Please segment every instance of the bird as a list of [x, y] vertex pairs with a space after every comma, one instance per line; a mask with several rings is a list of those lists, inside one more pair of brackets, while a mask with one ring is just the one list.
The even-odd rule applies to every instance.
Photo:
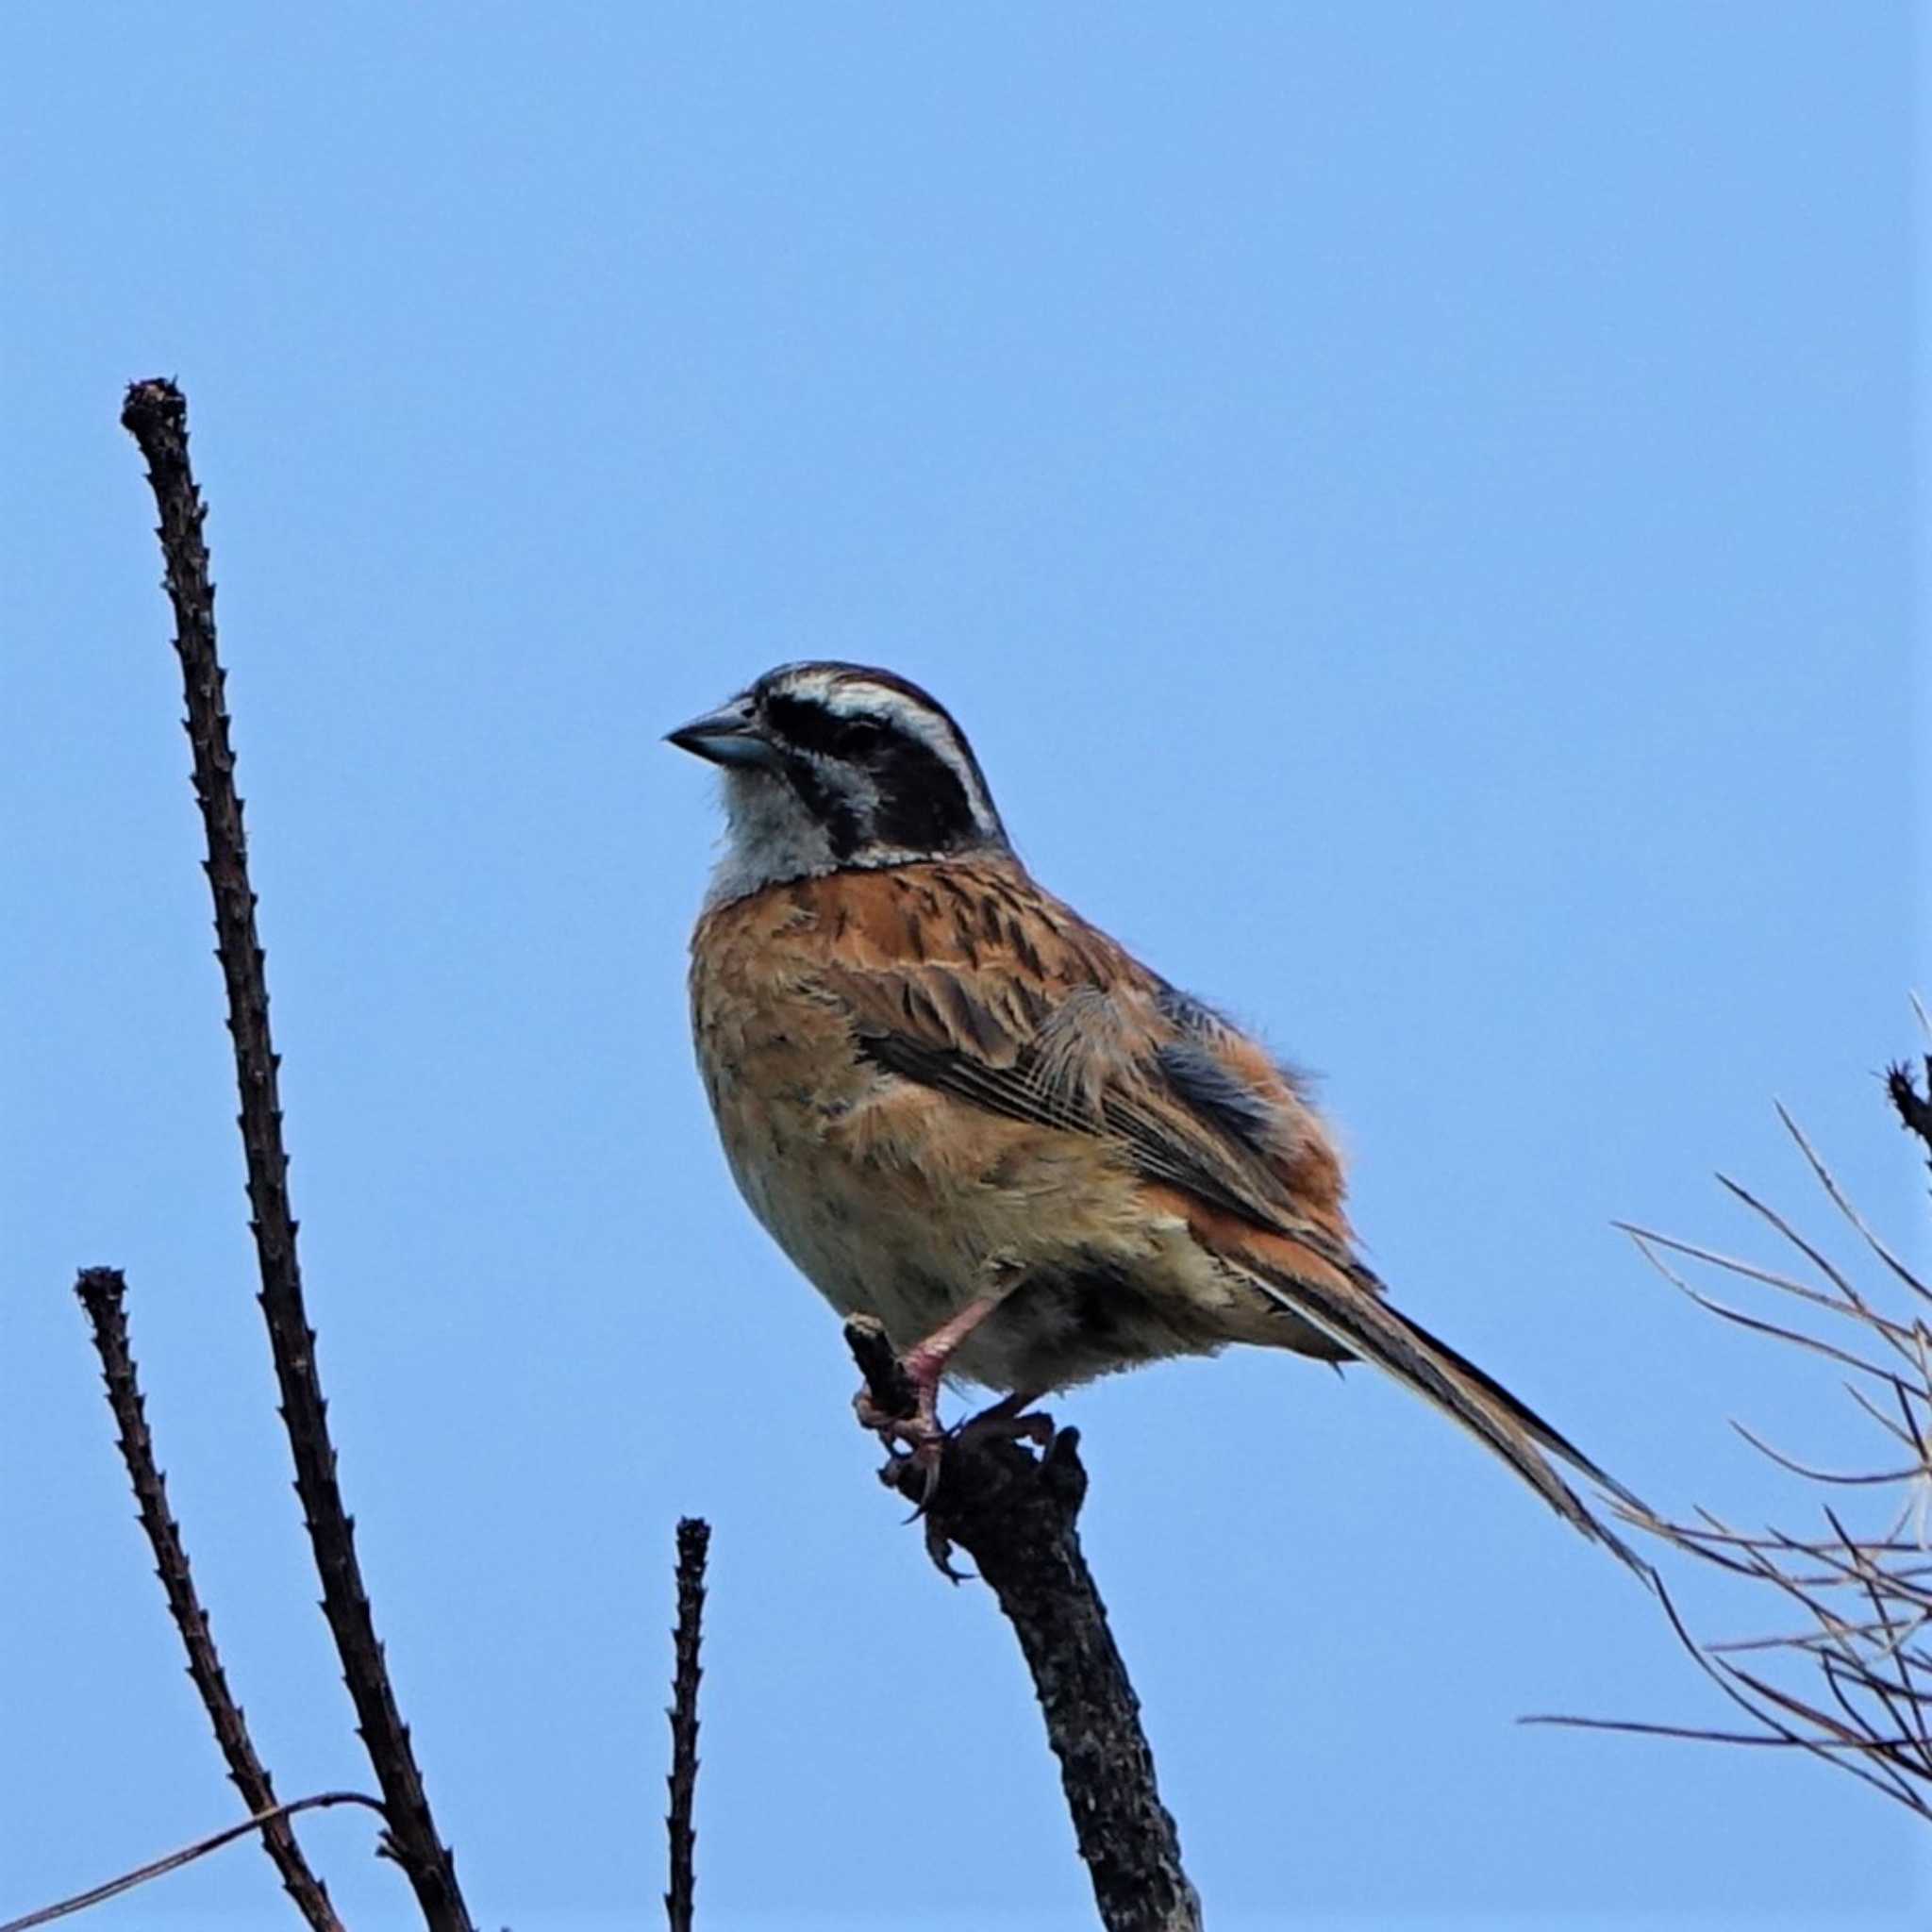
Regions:
[[1360, 1254], [1345, 1210], [1343, 1161], [1305, 1078], [1211, 1004], [1172, 984], [1035, 880], [1013, 847], [968, 738], [941, 702], [904, 675], [857, 663], [812, 659], [769, 670], [723, 706], [666, 734], [669, 743], [720, 769], [725, 836], [691, 942], [690, 994], [696, 1060], [732, 1177], [756, 1219], [834, 1308], [881, 1324], [916, 1397], [912, 1416], [884, 1417], [860, 1399], [861, 1419], [923, 1457], [939, 1453], [941, 1384], [975, 1383], [999, 1396], [976, 1422], [1025, 1430], [1037, 1402], [1107, 1373], [1242, 1343], [1379, 1369], [1476, 1438], [1572, 1525], [1641, 1570], [1640, 1560], [1581, 1497], [1564, 1471], [1642, 1517], [1637, 1497], [1488, 1374], [1400, 1310]]

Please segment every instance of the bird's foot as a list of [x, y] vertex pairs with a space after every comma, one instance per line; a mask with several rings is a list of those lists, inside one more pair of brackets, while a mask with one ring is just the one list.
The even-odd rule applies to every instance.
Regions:
[[878, 1436], [889, 1451], [889, 1462], [880, 1476], [894, 1487], [905, 1487], [899, 1480], [901, 1466], [908, 1463], [923, 1475], [914, 1518], [924, 1514], [938, 1486], [943, 1452], [949, 1434], [937, 1418], [938, 1378], [923, 1379], [901, 1362], [912, 1405], [910, 1411], [881, 1407], [869, 1385], [854, 1395], [854, 1408], [861, 1426]]
[[896, 1355], [882, 1324], [869, 1315], [848, 1317], [844, 1335], [865, 1380], [853, 1401], [859, 1424], [881, 1439], [889, 1453], [879, 1479], [916, 1503], [909, 1521], [924, 1521], [926, 1548], [937, 1568], [954, 1583], [966, 1579], [949, 1561], [952, 1545], [932, 1505], [941, 1481], [944, 1459], [950, 1445], [982, 1440], [1028, 1441], [1043, 1451], [1055, 1441], [1054, 1424], [1045, 1414], [1026, 1412], [1040, 1391], [1017, 1391], [949, 1431], [938, 1419], [938, 1390], [954, 1352], [966, 1333], [993, 1307], [1019, 1274], [1002, 1262], [995, 1289], [903, 1356]]

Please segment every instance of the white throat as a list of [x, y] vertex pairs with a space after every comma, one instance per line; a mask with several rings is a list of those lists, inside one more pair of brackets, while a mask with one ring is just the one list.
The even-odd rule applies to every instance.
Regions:
[[790, 785], [774, 774], [755, 768], [724, 769], [721, 794], [725, 817], [724, 848], [711, 874], [704, 903], [708, 909], [745, 897], [775, 883], [827, 874], [838, 868], [825, 829], [804, 807]]

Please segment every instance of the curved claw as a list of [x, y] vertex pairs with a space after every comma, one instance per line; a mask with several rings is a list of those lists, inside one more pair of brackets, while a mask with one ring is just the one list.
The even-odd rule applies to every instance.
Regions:
[[952, 1542], [940, 1528], [936, 1520], [928, 1515], [925, 1520], [924, 1542], [928, 1557], [942, 1576], [957, 1586], [970, 1579], [970, 1573], [959, 1572], [950, 1561]]
[[[905, 1492], [903, 1471], [908, 1461], [924, 1474], [918, 1500], [907, 1522], [924, 1522], [926, 1551], [936, 1568], [955, 1585], [968, 1578], [950, 1563], [952, 1543], [931, 1509], [941, 1484], [947, 1443], [979, 1434], [1028, 1441], [1045, 1452], [1056, 1438], [1051, 1417], [1026, 1411], [1041, 1391], [1017, 1391], [949, 1431], [940, 1424], [937, 1412], [938, 1388], [949, 1358], [962, 1338], [992, 1310], [1022, 1277], [1018, 1265], [998, 1258], [989, 1264], [989, 1288], [918, 1347], [897, 1359], [901, 1389], [911, 1395], [911, 1411], [883, 1408], [872, 1393], [874, 1385], [891, 1392], [891, 1378], [881, 1378], [859, 1390], [853, 1402], [859, 1424], [882, 1439], [890, 1453], [880, 1479]], [[872, 1378], [875, 1373], [848, 1324], [848, 1338], [863, 1371]], [[877, 1340], [883, 1344], [885, 1331], [874, 1324]]]
[[898, 1488], [898, 1471], [903, 1462], [911, 1461], [924, 1472], [924, 1482], [918, 1502], [907, 1522], [918, 1521], [924, 1516], [940, 1483], [943, 1450], [950, 1434], [939, 1423], [936, 1411], [937, 1391], [935, 1387], [917, 1386], [915, 1409], [911, 1415], [889, 1413], [878, 1407], [867, 1390], [861, 1389], [854, 1397], [854, 1410], [861, 1425], [880, 1438], [889, 1450], [889, 1460], [879, 1473], [882, 1480]]
[[919, 1499], [906, 1521], [909, 1524], [926, 1518], [933, 1499], [940, 1487], [944, 1449], [948, 1437], [942, 1433], [933, 1437], [922, 1439], [903, 1459], [910, 1461], [924, 1473], [924, 1482]]

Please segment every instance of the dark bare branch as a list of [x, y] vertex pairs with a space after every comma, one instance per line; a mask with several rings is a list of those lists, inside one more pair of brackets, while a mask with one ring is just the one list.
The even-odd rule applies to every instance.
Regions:
[[1920, 1141], [1926, 1150], [1928, 1165], [1932, 1165], [1932, 1054], [1922, 1059], [1926, 1093], [1920, 1093], [1917, 1074], [1908, 1062], [1898, 1062], [1889, 1068], [1886, 1076], [1888, 1093], [1902, 1126]]
[[702, 1519], [685, 1518], [677, 1524], [676, 1621], [674, 1636], [674, 1701], [669, 1712], [673, 1749], [668, 1818], [669, 1884], [664, 1899], [670, 1932], [692, 1932], [695, 1839], [693, 1810], [698, 1761], [698, 1696], [701, 1675], [700, 1654], [709, 1527]]
[[187, 1653], [188, 1672], [204, 1705], [229, 1773], [250, 1813], [265, 1819], [260, 1830], [264, 1847], [279, 1873], [286, 1890], [315, 1932], [342, 1932], [325, 1886], [308, 1866], [248, 1732], [242, 1708], [232, 1697], [206, 1614], [193, 1583], [188, 1555], [169, 1506], [164, 1476], [158, 1465], [128, 1339], [125, 1310], [125, 1278], [118, 1269], [95, 1268], [80, 1271], [75, 1290], [91, 1323], [120, 1447], [171, 1613]]
[[389, 1827], [385, 1847], [408, 1875], [431, 1932], [472, 1932], [451, 1854], [440, 1838], [384, 1660], [340, 1489], [310, 1326], [306, 1316], [290, 1195], [262, 951], [258, 938], [216, 638], [208, 555], [202, 532], [205, 509], [189, 463], [186, 398], [169, 380], [131, 385], [121, 420], [141, 447], [160, 514], [159, 533], [183, 676], [195, 792], [204, 818], [219, 960], [225, 983], [241, 1106], [240, 1119], [261, 1292], [299, 1495], [321, 1581], [323, 1604], [385, 1805]]
[[[1183, 1869], [1175, 1824], [1161, 1802], [1139, 1706], [1081, 1549], [1075, 1524], [1089, 1481], [1078, 1456], [1078, 1432], [1068, 1429], [1038, 1457], [1007, 1434], [968, 1432], [946, 1442], [936, 1489], [924, 1504], [929, 1543], [941, 1555], [952, 1544], [968, 1551], [1014, 1629], [1033, 1681], [1102, 1923], [1111, 1932], [1199, 1932], [1200, 1904]], [[855, 1317], [844, 1331], [874, 1407], [885, 1415], [912, 1413], [907, 1380], [877, 1324]], [[895, 1458], [881, 1475], [914, 1503], [925, 1496], [925, 1474], [908, 1458]]]

